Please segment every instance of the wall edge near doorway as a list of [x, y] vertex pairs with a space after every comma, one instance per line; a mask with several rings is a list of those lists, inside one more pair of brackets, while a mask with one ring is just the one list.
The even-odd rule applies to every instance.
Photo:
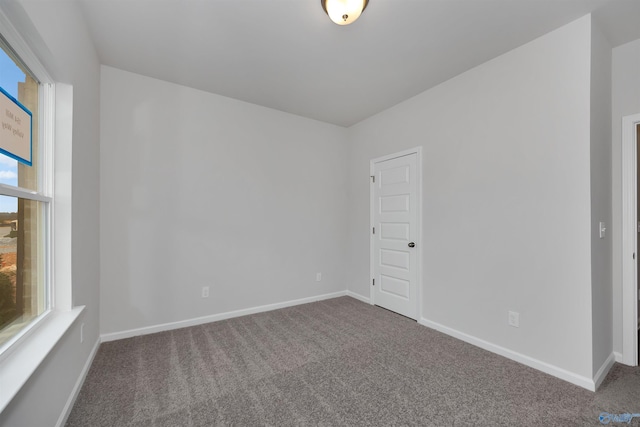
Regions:
[[371, 299], [360, 294], [347, 290], [347, 291], [346, 295], [363, 302], [369, 304], [371, 304]]

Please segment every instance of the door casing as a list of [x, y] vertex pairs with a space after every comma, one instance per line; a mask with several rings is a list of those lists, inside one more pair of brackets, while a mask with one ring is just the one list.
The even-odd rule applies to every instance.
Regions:
[[637, 324], [638, 318], [637, 259], [638, 259], [637, 234], [638, 215], [637, 208], [637, 187], [636, 183], [638, 170], [636, 163], [637, 157], [637, 127], [640, 123], [640, 113], [622, 118], [622, 125], [622, 230], [622, 359], [621, 363], [632, 366], [638, 366]]

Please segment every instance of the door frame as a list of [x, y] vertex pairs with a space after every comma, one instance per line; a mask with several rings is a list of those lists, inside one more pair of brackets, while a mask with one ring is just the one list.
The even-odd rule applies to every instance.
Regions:
[[416, 288], [416, 309], [417, 317], [416, 321], [419, 323], [422, 318], [422, 260], [423, 248], [422, 218], [422, 146], [409, 149], [376, 158], [370, 160], [370, 223], [369, 227], [370, 245], [370, 261], [369, 298], [371, 306], [375, 304], [375, 296], [373, 283], [375, 255], [374, 254], [374, 236], [372, 232], [374, 225], [374, 186], [371, 178], [375, 173], [375, 164], [385, 161], [413, 154], [416, 154], [416, 201], [415, 205], [417, 210], [416, 239], [416, 275], [417, 279]]
[[623, 117], [622, 124], [622, 229], [622, 364], [633, 366], [638, 366], [638, 345], [637, 340], [638, 322], [637, 256], [638, 258], [637, 235], [638, 214], [637, 209], [637, 154], [637, 127], [640, 123], [640, 114]]

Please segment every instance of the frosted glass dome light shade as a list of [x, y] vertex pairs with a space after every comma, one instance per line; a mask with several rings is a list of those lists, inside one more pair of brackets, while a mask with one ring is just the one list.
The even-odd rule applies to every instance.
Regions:
[[339, 25], [347, 25], [357, 20], [368, 4], [368, 0], [321, 0], [323, 8], [333, 22]]

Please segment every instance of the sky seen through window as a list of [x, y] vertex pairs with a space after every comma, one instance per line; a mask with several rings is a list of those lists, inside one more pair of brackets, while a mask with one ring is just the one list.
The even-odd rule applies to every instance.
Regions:
[[[8, 93], [18, 100], [18, 83], [25, 81], [26, 75], [4, 51], [0, 48], [0, 86]], [[18, 175], [17, 160], [11, 158], [3, 154], [0, 154], [0, 183], [14, 186], [18, 186]], [[0, 197], [0, 212], [17, 212], [17, 198], [11, 197]]]

